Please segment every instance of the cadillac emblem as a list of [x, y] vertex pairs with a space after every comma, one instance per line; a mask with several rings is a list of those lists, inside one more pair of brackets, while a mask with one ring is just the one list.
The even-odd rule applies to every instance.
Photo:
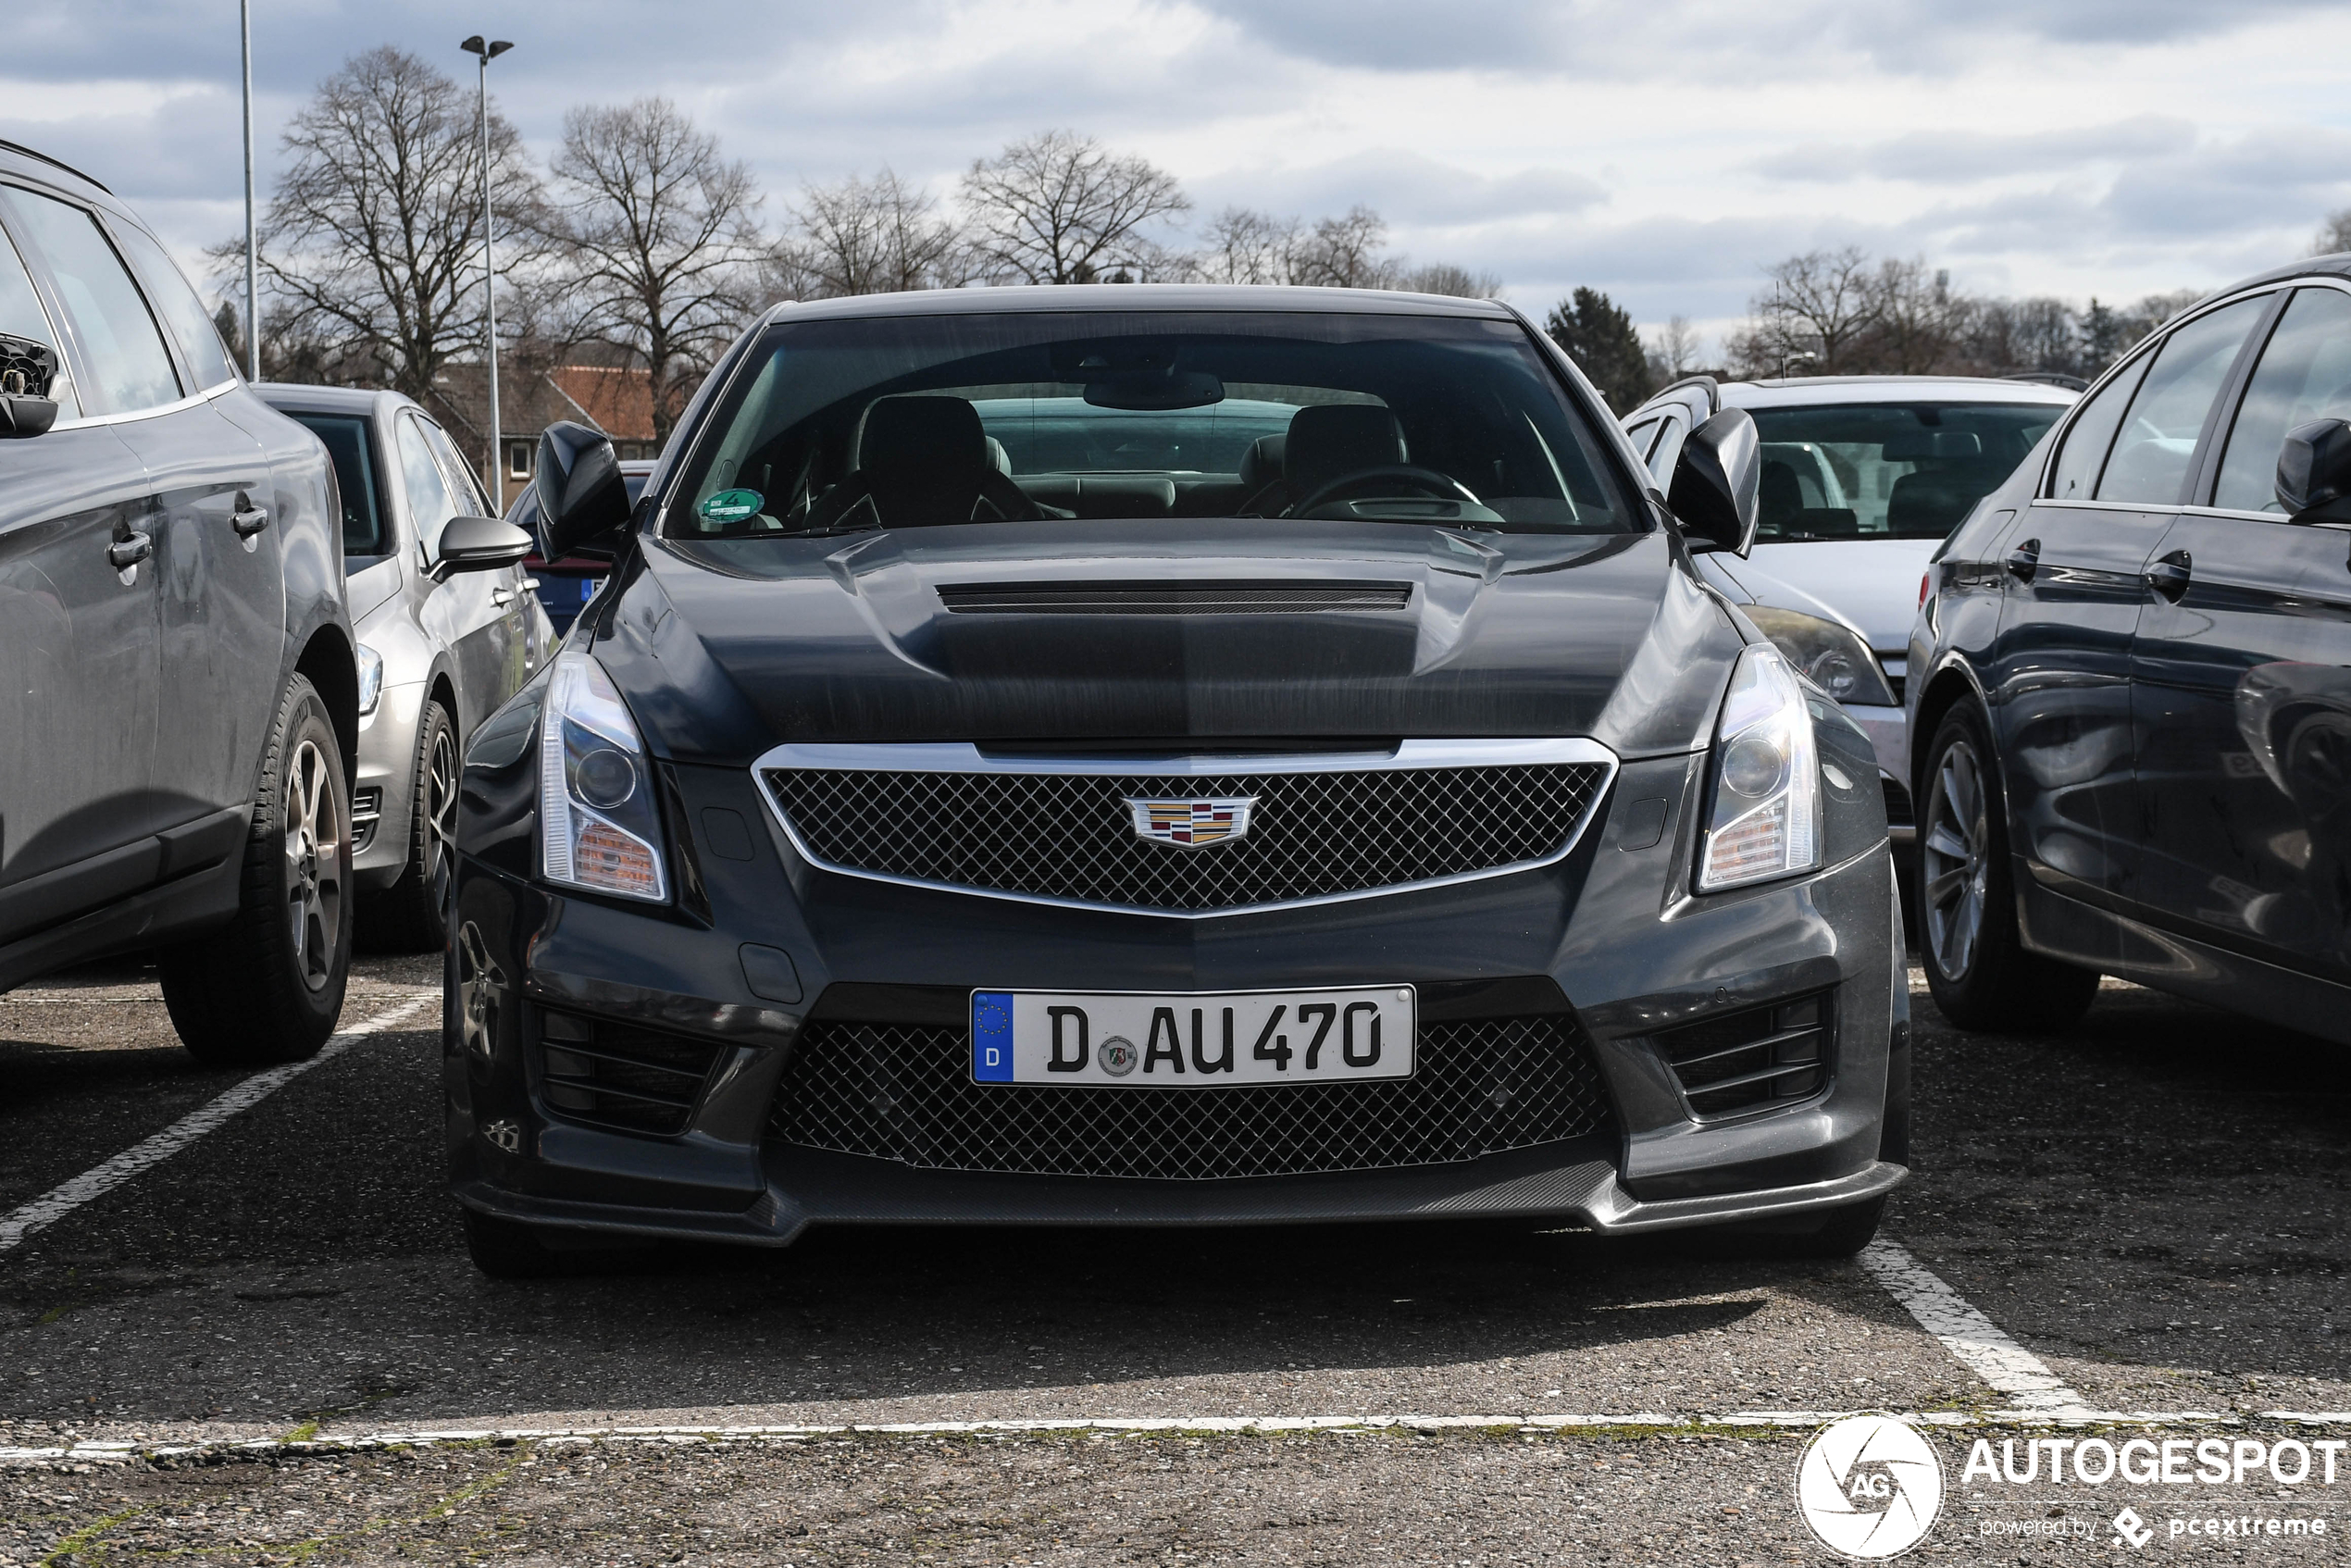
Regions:
[[1240, 839], [1247, 834], [1255, 797], [1159, 800], [1128, 799], [1135, 833], [1146, 841], [1193, 849]]

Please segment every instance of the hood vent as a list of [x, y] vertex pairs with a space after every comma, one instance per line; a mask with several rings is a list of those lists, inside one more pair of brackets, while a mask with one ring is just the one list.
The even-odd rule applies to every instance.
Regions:
[[1409, 607], [1413, 585], [1397, 581], [1323, 581], [1273, 579], [1211, 582], [1126, 581], [981, 583], [943, 585], [937, 591], [948, 611], [958, 614], [1150, 616], [1207, 616], [1289, 614], [1312, 612], [1402, 612]]

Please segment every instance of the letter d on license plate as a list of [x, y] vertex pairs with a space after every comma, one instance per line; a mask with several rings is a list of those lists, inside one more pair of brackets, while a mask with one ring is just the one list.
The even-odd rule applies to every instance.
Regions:
[[1222, 993], [1064, 993], [975, 991], [971, 997], [973, 1078], [980, 1083], [1087, 1084], [1146, 1088], [1196, 1088], [1410, 1077], [1415, 1069], [1416, 995], [1412, 986]]

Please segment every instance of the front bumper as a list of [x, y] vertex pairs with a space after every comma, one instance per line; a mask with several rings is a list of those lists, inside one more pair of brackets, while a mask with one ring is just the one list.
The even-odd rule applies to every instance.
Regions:
[[[814, 869], [797, 856], [741, 771], [677, 767], [670, 821], [687, 894], [674, 912], [557, 895], [528, 880], [529, 819], [462, 830], [444, 1062], [452, 1187], [467, 1207], [558, 1229], [782, 1244], [821, 1224], [1199, 1225], [1510, 1215], [1626, 1232], [1804, 1214], [1883, 1194], [1905, 1174], [1882, 1159], [1888, 1106], [1907, 1093], [1907, 1045], [1888, 851], [1875, 791], [1830, 802], [1827, 869], [1810, 877], [1700, 900], [1687, 895], [1702, 758], [1628, 762], [1584, 838], [1561, 863], [1486, 881], [1247, 916], [1182, 920], [1048, 907], [882, 884]], [[1600, 1130], [1473, 1158], [1387, 1168], [1191, 1179], [953, 1171], [780, 1141], [770, 1120], [808, 1025], [853, 993], [867, 1018], [889, 1014], [892, 996], [936, 1025], [939, 996], [966, 989], [1220, 990], [1406, 982], [1522, 1009], [1537, 990], [1563, 1009], [1609, 1102]], [[594, 1019], [709, 1045], [711, 1066], [680, 1126], [657, 1136], [597, 1125], [550, 1101], [545, 1069], [548, 1017]], [[1801, 996], [1834, 997], [1835, 1047], [1814, 1090], [1736, 1114], [1700, 1116], [1661, 1041], [1670, 1030]], [[798, 998], [741, 960], [745, 943], [790, 955]], [[468, 810], [492, 801], [468, 772]]]

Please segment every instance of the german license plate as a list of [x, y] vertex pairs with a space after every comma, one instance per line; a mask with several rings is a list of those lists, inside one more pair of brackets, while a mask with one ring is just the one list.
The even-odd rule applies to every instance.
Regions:
[[976, 992], [972, 994], [972, 1076], [980, 1083], [1090, 1084], [1154, 1088], [1198, 1088], [1411, 1077], [1414, 1069], [1417, 997], [1413, 988], [1390, 986], [1314, 990], [1218, 993]]

